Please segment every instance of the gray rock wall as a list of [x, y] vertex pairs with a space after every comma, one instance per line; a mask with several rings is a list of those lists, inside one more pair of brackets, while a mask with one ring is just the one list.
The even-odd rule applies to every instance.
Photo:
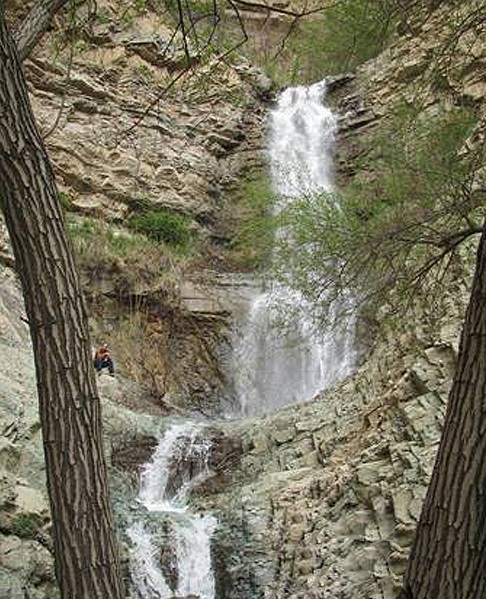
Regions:
[[200, 499], [201, 503], [220, 514], [220, 529], [215, 538], [215, 552], [218, 575], [225, 599], [242, 599], [247, 597], [286, 598], [395, 599], [431, 472], [456, 359], [458, 335], [467, 295], [466, 280], [459, 295], [454, 294], [446, 321], [431, 328], [419, 317], [401, 330], [389, 331], [389, 336], [376, 341], [368, 358], [356, 374], [337, 387], [308, 403], [283, 410], [276, 414], [223, 427], [228, 436], [240, 439], [242, 449], [240, 463], [233, 463], [227, 480]]

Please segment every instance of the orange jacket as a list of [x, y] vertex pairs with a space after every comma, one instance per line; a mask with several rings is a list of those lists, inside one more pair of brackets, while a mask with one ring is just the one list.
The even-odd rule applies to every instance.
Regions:
[[110, 358], [110, 353], [108, 349], [103, 347], [100, 348], [95, 351], [95, 360], [98, 360], [103, 361], [109, 358]]

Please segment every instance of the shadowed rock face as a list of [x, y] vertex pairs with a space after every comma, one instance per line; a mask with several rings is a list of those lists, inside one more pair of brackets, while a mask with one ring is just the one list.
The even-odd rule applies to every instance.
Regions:
[[112, 464], [114, 468], [132, 476], [136, 480], [138, 479], [141, 467], [144, 463], [148, 462], [157, 444], [157, 439], [152, 437], [134, 438], [131, 442], [127, 442], [125, 446], [120, 445], [116, 448], [116, 452], [112, 456]]

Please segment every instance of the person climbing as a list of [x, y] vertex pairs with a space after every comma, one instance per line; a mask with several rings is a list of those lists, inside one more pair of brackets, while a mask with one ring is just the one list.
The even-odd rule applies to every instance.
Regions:
[[110, 376], [114, 376], [114, 363], [109, 350], [108, 344], [104, 343], [101, 347], [97, 349], [94, 355], [94, 365], [97, 373], [101, 373], [103, 368], [108, 368]]

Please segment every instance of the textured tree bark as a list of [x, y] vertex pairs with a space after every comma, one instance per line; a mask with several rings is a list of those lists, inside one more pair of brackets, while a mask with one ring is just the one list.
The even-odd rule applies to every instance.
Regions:
[[90, 345], [85, 307], [50, 163], [42, 140], [36, 127], [15, 45], [7, 29], [2, 9], [0, 8], [0, 180], [0, 197], [12, 243], [18, 272], [21, 280], [34, 351], [49, 496], [53, 520], [56, 572], [63, 599], [121, 599], [122, 595], [114, 538], [112, 510], [110, 506], [100, 420], [100, 405], [90, 354]]
[[14, 38], [17, 45], [18, 53], [22, 61], [29, 55], [35, 45], [43, 35], [49, 26], [54, 16], [69, 0], [41, 0], [35, 4], [24, 20], [19, 28], [14, 34]]
[[449, 398], [443, 432], [430, 485], [426, 496], [399, 599], [481, 599], [486, 597], [486, 308], [486, 232], [483, 232], [478, 249], [476, 267], [470, 299], [460, 343], [458, 364]]

